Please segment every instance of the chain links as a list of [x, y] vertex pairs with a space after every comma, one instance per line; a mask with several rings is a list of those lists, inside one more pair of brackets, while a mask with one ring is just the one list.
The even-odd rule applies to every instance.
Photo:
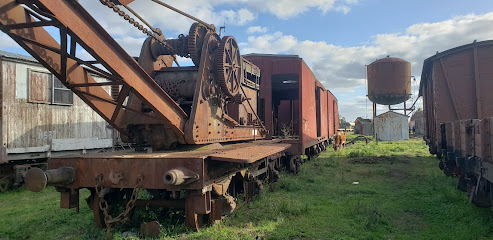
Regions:
[[179, 52], [178, 51], [172, 47], [161, 38], [158, 36], [162, 36], [162, 31], [161, 33], [160, 29], [158, 33], [154, 33], [149, 30], [129, 15], [127, 14], [122, 10], [114, 3], [110, 0], [100, 0], [101, 3], [106, 6], [110, 8], [116, 13], [127, 21], [135, 27], [140, 31], [149, 37], [151, 37], [158, 42], [168, 50], [171, 54], [175, 63], [179, 66], [180, 66], [177, 60], [175, 55]]
[[104, 198], [104, 196], [99, 196], [103, 189], [104, 180], [102, 174], [99, 174], [96, 178], [97, 185], [95, 189], [96, 191], [96, 197], [99, 197], [99, 209], [103, 212], [104, 216], [104, 221], [107, 228], [107, 233], [111, 233], [111, 224], [119, 222], [125, 222], [129, 220], [129, 212], [133, 209], [138, 198], [139, 193], [141, 189], [141, 185], [144, 178], [145, 177], [141, 174], [138, 175], [137, 182], [132, 192], [131, 196], [126, 205], [125, 210], [116, 217], [111, 216], [108, 211], [109, 204]]

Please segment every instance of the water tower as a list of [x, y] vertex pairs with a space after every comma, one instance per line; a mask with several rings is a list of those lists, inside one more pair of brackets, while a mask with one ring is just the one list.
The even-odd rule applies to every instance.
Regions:
[[[367, 72], [368, 96], [369, 100], [373, 102], [373, 119], [375, 136], [377, 139], [384, 136], [391, 135], [390, 131], [395, 131], [399, 132], [397, 128], [408, 128], [407, 123], [407, 111], [412, 109], [406, 109], [406, 102], [411, 96], [411, 64], [403, 59], [387, 57], [375, 61], [367, 66]], [[381, 115], [377, 117], [377, 104], [385, 105], [389, 105], [389, 112]], [[394, 105], [404, 103], [404, 107], [401, 109], [392, 109], [390, 105]], [[390, 112], [392, 110], [403, 110], [405, 115]], [[398, 140], [398, 137], [389, 136], [388, 139], [393, 139]], [[384, 126], [380, 126], [379, 124], [384, 124]], [[398, 120], [393, 119], [401, 118], [403, 118]], [[398, 121], [395, 123], [392, 121]], [[377, 132], [379, 132], [377, 138]]]
[[367, 66], [368, 88], [368, 99], [374, 103], [384, 105], [394, 105], [407, 101], [411, 96], [411, 64], [408, 62], [399, 58], [386, 57], [375, 61]]

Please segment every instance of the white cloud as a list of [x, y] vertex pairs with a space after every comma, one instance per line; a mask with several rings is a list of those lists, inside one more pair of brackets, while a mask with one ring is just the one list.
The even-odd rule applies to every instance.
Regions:
[[[172, 6], [208, 23], [218, 26], [222, 26], [225, 22], [228, 25], [244, 25], [256, 19], [255, 14], [249, 9], [245, 7], [237, 7], [234, 9], [216, 10], [215, 7], [219, 4], [225, 5], [223, 1], [201, 1], [200, 4], [192, 0], [182, 0], [171, 3]], [[172, 31], [176, 33], [188, 33], [189, 27], [194, 21], [171, 10], [152, 2], [142, 1], [135, 1], [128, 5], [148, 22], [155, 27], [165, 27], [167, 31]], [[109, 31], [110, 34], [122, 36], [142, 34], [110, 9], [102, 5], [99, 1], [89, 0], [81, 0], [79, 1], [102, 26]], [[120, 8], [127, 13], [130, 12], [120, 6]]]
[[20, 48], [16, 42], [6, 34], [1, 33], [0, 36], [0, 49], [3, 49], [13, 47]]
[[237, 14], [238, 14], [238, 25], [244, 25], [247, 23], [252, 21], [256, 18], [254, 14], [250, 11], [247, 9], [243, 8], [239, 10]]
[[298, 54], [309, 64], [320, 81], [324, 81], [329, 88], [342, 88], [349, 89], [364, 86], [365, 66], [377, 59], [388, 55], [404, 59], [412, 63], [412, 75], [420, 76], [423, 60], [433, 55], [438, 51], [442, 51], [478, 40], [479, 41], [493, 38], [493, 29], [489, 26], [493, 25], [493, 12], [483, 15], [471, 15], [455, 17], [446, 21], [435, 23], [421, 23], [408, 27], [404, 33], [395, 33], [379, 34], [373, 37], [372, 41], [362, 46], [344, 47], [335, 45], [322, 41], [316, 42], [308, 40], [302, 40], [290, 35], [285, 35], [280, 32], [258, 36], [250, 36], [247, 43], [243, 43], [242, 53], [275, 53]]
[[256, 26], [252, 26], [247, 29], [247, 33], [251, 33], [249, 34], [256, 33], [264, 33], [268, 31], [268, 28], [266, 27]]
[[242, 54], [246, 54], [255, 52], [264, 53], [277, 53], [291, 51], [298, 44], [298, 40], [293, 36], [290, 35], [288, 36], [283, 35], [281, 32], [276, 32], [272, 34], [267, 34], [256, 37], [252, 36], [248, 37], [248, 44], [243, 44], [248, 47], [244, 47], [240, 50]]
[[[458, 16], [445, 21], [434, 23], [421, 23], [410, 26], [402, 33], [386, 33], [373, 36], [372, 40], [364, 45], [348, 47], [338, 46], [322, 41], [316, 42], [308, 40], [302, 40], [290, 35], [285, 35], [280, 32], [258, 36], [250, 36], [247, 42], [241, 44], [242, 53], [276, 53], [295, 54], [299, 55], [307, 62], [318, 79], [337, 96], [341, 94], [355, 92], [357, 88], [365, 88], [365, 66], [380, 58], [387, 56], [397, 57], [411, 62], [412, 70], [411, 75], [420, 76], [424, 59], [433, 55], [438, 51], [442, 51], [462, 45], [471, 43], [475, 40], [481, 41], [493, 38], [493, 12], [482, 15], [474, 15]], [[355, 106], [347, 106], [341, 101], [341, 113], [345, 106], [351, 108], [351, 112], [357, 112]], [[352, 118], [357, 115], [348, 115]]]
[[340, 5], [342, 6], [338, 6], [334, 8], [336, 11], [341, 12], [344, 14], [346, 14], [350, 12], [350, 7], [349, 7], [345, 5]]
[[[346, 14], [350, 11], [349, 5], [354, 5], [358, 3], [358, 0], [306, 0], [302, 1], [296, 0], [201, 0], [199, 4], [194, 0], [182, 0], [172, 2], [168, 1], [172, 6], [200, 19], [206, 22], [220, 26], [225, 23], [228, 25], [238, 25], [242, 26], [251, 22], [257, 18], [256, 13], [266, 13], [271, 14], [281, 19], [288, 19], [314, 9], [318, 10], [324, 14], [331, 10], [342, 12]], [[144, 1], [135, 1], [128, 5], [150, 23], [155, 26], [161, 26], [165, 18], [166, 29], [179, 33], [186, 33], [193, 20], [189, 19], [161, 6], [157, 4]], [[89, 0], [80, 0], [79, 2], [97, 19], [99, 23], [113, 35], [121, 35], [138, 34], [138, 30], [134, 29], [119, 16], [110, 9], [102, 5], [99, 1]], [[124, 8], [120, 6], [121, 9], [128, 13]]]
[[[347, 13], [350, 9], [348, 5], [353, 5], [358, 3], [358, 0], [306, 0], [302, 1], [296, 0], [251, 0], [247, 1], [243, 0], [218, 0], [217, 2], [233, 4], [244, 4], [256, 10], [256, 11], [265, 12], [276, 16], [281, 19], [287, 19], [301, 14], [313, 9], [318, 9], [324, 14], [331, 10], [340, 11]], [[340, 6], [336, 5], [340, 3], [345, 3]]]

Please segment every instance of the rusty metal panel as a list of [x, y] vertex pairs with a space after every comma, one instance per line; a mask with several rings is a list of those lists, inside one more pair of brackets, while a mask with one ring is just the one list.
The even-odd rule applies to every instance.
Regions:
[[371, 119], [363, 119], [359, 117], [355, 120], [355, 122], [354, 133], [357, 134], [366, 135], [370, 136], [373, 135], [373, 123]]
[[327, 95], [328, 93], [327, 100], [328, 113], [327, 115], [329, 127], [328, 128], [329, 133], [328, 135], [329, 137], [333, 135], [338, 131], [339, 125], [339, 117], [337, 104], [337, 100], [334, 95], [329, 91], [331, 90], [327, 90]]
[[321, 129], [320, 128], [321, 135], [318, 137], [329, 137], [328, 132], [328, 106], [327, 108], [328, 101], [327, 103], [328, 95], [328, 91], [327, 91], [324, 89], [320, 88], [319, 91], [321, 92], [320, 95], [320, 99], [321, 125], [320, 123]]
[[375, 131], [379, 140], [386, 141], [400, 140], [404, 140], [409, 139], [409, 134], [408, 117], [404, 115], [398, 113], [392, 112], [387, 112], [377, 116], [374, 120], [375, 126]]
[[426, 130], [425, 139], [427, 139], [431, 149], [439, 147], [440, 132], [437, 128], [440, 123], [465, 119], [480, 119], [493, 116], [493, 106], [487, 104], [493, 100], [493, 98], [489, 91], [493, 86], [493, 71], [491, 67], [493, 64], [493, 41], [484, 41], [470, 44], [451, 49], [431, 57], [424, 61], [420, 89], [420, 94], [424, 100], [424, 110], [426, 122]]
[[[299, 87], [300, 69], [300, 62], [298, 56], [268, 55], [247, 55], [243, 57], [257, 66], [261, 69], [261, 76], [259, 98], [264, 102], [264, 124], [268, 130], [267, 138], [270, 139], [273, 137], [276, 127], [274, 122], [273, 107], [273, 100], [276, 96], [273, 95], [273, 82], [272, 77], [276, 75], [281, 75], [293, 77], [296, 76], [296, 79], [289, 79], [298, 82]], [[301, 113], [300, 108], [296, 108], [295, 116], [300, 116]], [[297, 132], [301, 132], [299, 129]]]
[[[278, 119], [285, 123], [289, 115], [285, 111], [291, 107], [285, 99], [275, 102], [280, 97], [273, 94], [274, 89], [281, 88], [278, 84], [287, 83], [297, 83], [297, 88], [298, 100], [293, 100], [293, 119], [298, 120], [293, 131], [300, 138], [284, 140], [293, 145], [292, 149], [297, 149], [295, 154], [305, 154], [305, 149], [328, 139], [328, 134], [332, 135], [338, 127], [338, 122], [337, 101], [333, 95], [323, 87], [303, 60], [297, 56], [289, 55], [259, 55], [254, 54], [243, 56], [249, 61], [260, 67], [262, 71], [260, 85], [260, 98], [264, 104], [265, 125], [269, 131], [269, 138], [274, 137]], [[321, 128], [320, 137], [317, 136], [317, 108], [315, 92], [319, 91], [321, 101], [318, 105], [320, 114], [320, 122]], [[285, 80], [278, 83], [277, 80]], [[279, 111], [279, 117], [275, 114]], [[317, 91], [316, 85], [320, 88]]]
[[53, 12], [57, 19], [74, 32], [97, 56], [116, 71], [120, 76], [124, 77], [126, 82], [133, 88], [146, 100], [149, 105], [154, 107], [157, 111], [165, 117], [178, 132], [183, 131], [183, 127], [187, 116], [183, 111], [138, 65], [133, 58], [128, 55], [114, 40], [80, 5], [65, 1], [55, 2], [41, 0], [42, 4]]
[[[272, 139], [275, 135], [278, 128], [278, 119], [281, 119], [281, 123], [287, 123], [291, 124], [291, 121], [287, 120], [289, 114], [281, 113], [281, 109], [288, 110], [288, 102], [282, 100], [292, 100], [292, 108], [293, 128], [294, 139], [289, 139], [289, 142], [294, 145], [292, 149], [297, 149], [295, 153], [301, 153], [300, 137], [303, 133], [301, 126], [301, 105], [299, 101], [301, 81], [301, 72], [300, 60], [298, 56], [268, 55], [247, 55], [243, 57], [257, 66], [261, 69], [261, 75], [259, 97], [263, 106], [264, 123], [268, 131], [267, 139]], [[288, 80], [290, 83], [290, 88], [296, 96], [294, 99], [284, 99], [274, 102], [281, 98], [274, 90], [281, 87], [276, 80]], [[278, 78], [288, 77], [285, 79], [278, 79]], [[275, 114], [276, 109], [279, 115]]]
[[300, 98], [302, 102], [301, 107], [301, 125], [303, 134], [301, 135], [301, 139], [303, 146], [303, 148], [307, 148], [313, 145], [317, 140], [317, 129], [316, 106], [316, 101], [314, 92], [316, 84], [316, 79], [311, 71], [304, 61], [301, 60], [301, 65]]
[[232, 162], [243, 163], [252, 163], [264, 158], [284, 151], [288, 149], [292, 145], [288, 144], [284, 144], [276, 143], [278, 144], [273, 144], [257, 145], [236, 149], [231, 150], [218, 153], [210, 154], [211, 160]]
[[334, 121], [334, 129], [336, 133], [339, 128], [339, 119], [338, 106], [338, 102], [336, 98], [333, 102]]
[[[117, 188], [133, 188], [137, 179], [140, 174], [144, 174], [144, 179], [142, 184], [142, 188], [176, 190], [185, 189], [194, 189], [201, 190], [208, 182], [210, 175], [206, 172], [205, 163], [206, 160], [218, 161], [232, 163], [252, 163], [267, 157], [279, 158], [291, 144], [284, 144], [273, 141], [256, 141], [258, 142], [234, 144], [221, 149], [180, 152], [143, 153], [129, 152], [119, 152], [71, 156], [49, 159], [48, 164], [48, 169], [56, 169], [62, 167], [70, 167], [74, 168], [76, 177], [74, 182], [66, 186], [70, 188], [93, 187], [96, 185], [96, 177], [101, 174], [105, 180], [103, 185], [106, 187]], [[184, 168], [199, 175], [199, 179], [189, 185], [181, 185], [177, 186], [164, 184], [163, 177], [167, 171], [176, 168]], [[220, 170], [229, 172], [230, 168], [225, 169], [217, 168]]]
[[483, 119], [481, 118], [489, 117], [493, 116], [493, 104], [490, 104], [493, 100], [491, 96], [491, 89], [493, 89], [493, 44], [478, 46], [476, 51], [475, 66], [475, 75], [479, 84], [477, 84], [477, 89], [480, 92], [478, 101], [478, 105], [480, 106], [479, 110], [478, 118]]
[[385, 105], [394, 105], [405, 101], [411, 97], [411, 64], [404, 60], [397, 58], [392, 58], [388, 57], [377, 60], [367, 66], [368, 78], [368, 98], [375, 103]]
[[142, 187], [148, 189], [161, 189], [174, 190], [185, 189], [185, 187], [168, 185], [164, 184], [163, 179], [164, 174], [169, 170], [180, 167], [185, 168], [200, 175], [198, 181], [186, 186], [186, 189], [203, 189], [205, 177], [204, 168], [204, 158], [182, 158], [184, 157], [176, 158], [166, 156], [159, 158], [152, 155], [140, 155], [102, 156], [93, 155], [89, 156], [57, 158], [48, 159], [48, 169], [56, 169], [62, 167], [73, 167], [76, 171], [76, 177], [74, 182], [66, 187], [72, 188], [93, 187], [97, 185], [96, 181], [96, 177], [101, 174], [104, 180], [104, 187], [119, 188], [134, 188], [139, 175], [143, 173], [144, 179], [142, 183]]

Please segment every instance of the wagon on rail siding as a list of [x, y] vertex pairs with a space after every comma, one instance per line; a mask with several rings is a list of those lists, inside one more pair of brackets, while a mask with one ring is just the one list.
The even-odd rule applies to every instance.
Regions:
[[431, 154], [436, 154], [440, 161], [440, 168], [448, 175], [459, 176], [459, 188], [470, 193], [471, 201], [479, 205], [488, 207], [491, 203], [490, 196], [493, 170], [490, 166], [492, 159], [489, 140], [491, 136], [489, 129], [489, 122], [493, 114], [493, 96], [491, 92], [493, 88], [493, 41], [483, 41], [457, 47], [435, 55], [424, 61], [419, 94], [423, 97], [425, 129], [424, 139], [428, 143]]
[[282, 138], [284, 142], [292, 144], [288, 152], [294, 155], [302, 155], [313, 156], [324, 150], [339, 127], [338, 100], [331, 92], [322, 85], [301, 57], [295, 55], [250, 54], [243, 56], [248, 60], [253, 63], [261, 69], [259, 100], [259, 115], [269, 130], [267, 138]]

